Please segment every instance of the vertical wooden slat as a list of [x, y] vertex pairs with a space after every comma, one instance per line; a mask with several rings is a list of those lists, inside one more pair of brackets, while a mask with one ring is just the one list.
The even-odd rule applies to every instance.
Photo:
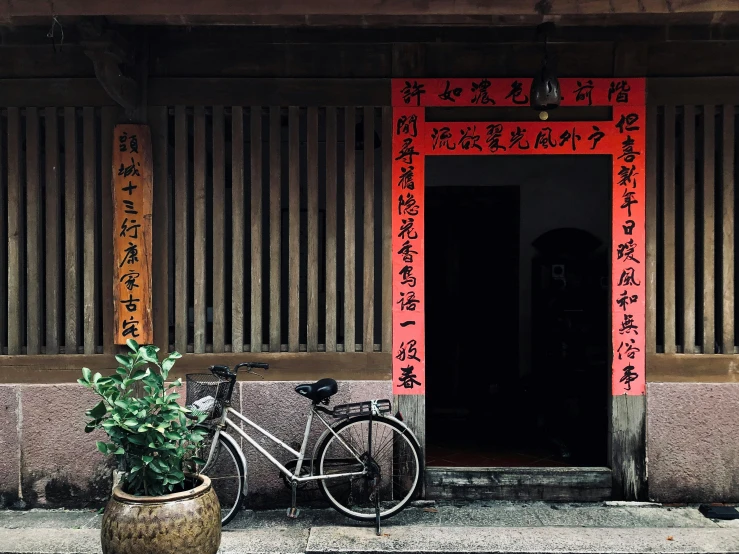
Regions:
[[153, 235], [152, 300], [153, 306], [154, 342], [164, 351], [169, 351], [169, 270], [169, 216], [168, 207], [169, 203], [168, 146], [168, 115], [166, 107], [158, 106], [150, 108], [148, 115], [151, 127], [153, 166], [153, 219], [152, 223]]
[[355, 107], [345, 107], [345, 142], [344, 159], [345, 179], [344, 210], [345, 247], [344, 260], [344, 352], [354, 352], [356, 348], [355, 329], [356, 320], [355, 311], [355, 256], [356, 252], [355, 237], [355, 132]]
[[[95, 224], [97, 204], [95, 191], [97, 186], [96, 165], [96, 150], [95, 119], [94, 108], [87, 107], [83, 109], [83, 341], [85, 354], [94, 354], [97, 344], [96, 328], [98, 315], [96, 275], [97, 271], [97, 263], [95, 252], [96, 241]], [[113, 283], [107, 283], [110, 288], [112, 293]]]
[[25, 325], [23, 302], [23, 279], [22, 274], [24, 266], [24, 236], [22, 222], [22, 200], [20, 166], [21, 145], [20, 132], [20, 116], [18, 108], [8, 108], [8, 143], [7, 147], [8, 159], [8, 198], [8, 289], [7, 322], [14, 322], [8, 325], [8, 355], [21, 354], [23, 339], [23, 329]]
[[704, 133], [703, 142], [704, 146], [703, 165], [703, 258], [702, 262], [703, 304], [703, 326], [702, 345], [704, 354], [715, 354], [716, 333], [715, 329], [715, 184], [715, 105], [704, 105]]
[[318, 156], [318, 109], [310, 106], [307, 111], [307, 239], [308, 243], [307, 248], [308, 263], [306, 268], [307, 272], [307, 352], [314, 352], [318, 350], [318, 265], [319, 261], [318, 254], [318, 167], [319, 163]]
[[675, 275], [676, 271], [675, 256], [675, 217], [676, 213], [675, 188], [675, 106], [665, 106], [664, 125], [664, 148], [663, 157], [664, 163], [663, 226], [663, 243], [662, 247], [663, 259], [663, 276], [664, 336], [664, 347], [665, 353], [676, 353], [676, 292]]
[[206, 293], [206, 266], [209, 262], [206, 258], [206, 193], [205, 189], [206, 157], [205, 135], [206, 133], [205, 110], [204, 106], [195, 106], [194, 111], [194, 126], [193, 203], [194, 209], [193, 214], [193, 248], [194, 255], [193, 264], [193, 295], [194, 325], [193, 352], [198, 353], [204, 353], [206, 341], [206, 312], [207, 308]]
[[114, 341], [114, 317], [113, 294], [114, 290], [113, 275], [114, 264], [113, 251], [113, 239], [112, 216], [113, 212], [112, 161], [113, 135], [118, 109], [111, 107], [103, 107], [102, 112], [101, 146], [102, 180], [101, 187], [102, 191], [100, 209], [103, 215], [101, 219], [101, 237], [94, 242], [100, 241], [102, 289], [99, 293], [102, 299], [103, 339], [103, 353], [113, 353], [116, 348]]
[[26, 111], [26, 242], [27, 322], [26, 338], [27, 354], [40, 354], [43, 341], [44, 328], [43, 321], [43, 301], [42, 297], [43, 285], [43, 265], [42, 234], [45, 230], [46, 226], [42, 219], [42, 212], [41, 207], [42, 199], [39, 180], [39, 152], [39, 124], [38, 109], [30, 107]]
[[657, 161], [658, 157], [657, 150], [658, 121], [656, 106], [649, 106], [647, 114], [647, 141], [646, 212], [646, 238], [647, 242], [646, 271], [647, 278], [646, 317], [647, 328], [646, 335], [646, 345], [647, 353], [656, 353], [657, 333], [657, 260], [658, 253], [657, 238]]
[[326, 329], [325, 348], [327, 352], [336, 352], [337, 336], [337, 112], [335, 107], [327, 107], [325, 121], [326, 135], [325, 139], [326, 157], [326, 263]]
[[722, 283], [724, 294], [722, 303], [723, 309], [723, 331], [722, 354], [734, 354], [734, 335], [735, 319], [734, 306], [734, 262], [735, 258], [734, 245], [734, 105], [723, 105], [723, 142], [722, 157], [723, 161], [722, 222]]
[[289, 269], [288, 286], [289, 290], [288, 323], [288, 350], [292, 352], [299, 352], [299, 299], [300, 277], [300, 243], [299, 239], [300, 221], [299, 143], [299, 111], [298, 107], [290, 106], [288, 119], [289, 129], [289, 192], [288, 196], [289, 210]]
[[185, 106], [178, 105], [175, 109], [175, 188], [174, 193], [175, 215], [175, 289], [174, 293], [175, 311], [175, 349], [182, 353], [187, 352], [188, 336], [188, 308], [187, 285], [189, 265], [188, 260], [188, 146], [188, 133], [186, 111]]
[[46, 275], [46, 310], [45, 314], [46, 332], [45, 354], [57, 354], [59, 350], [59, 336], [61, 313], [62, 283], [61, 264], [62, 245], [60, 228], [61, 224], [61, 208], [59, 178], [59, 145], [57, 111], [55, 107], [45, 108], [45, 162], [46, 179], [45, 202], [46, 257], [45, 261]]
[[213, 255], [211, 277], [213, 285], [213, 352], [225, 352], [225, 315], [226, 311], [225, 296], [225, 231], [223, 223], [218, 224], [223, 220], [223, 215], [226, 210], [225, 190], [224, 111], [222, 106], [214, 106], [212, 126], [213, 144], [212, 156], [213, 170], [212, 232], [213, 240]]
[[270, 110], [270, 141], [269, 146], [270, 154], [270, 196], [269, 200], [270, 212], [269, 218], [270, 234], [270, 282], [269, 321], [270, 351], [279, 352], [281, 348], [281, 219], [281, 119], [280, 108], [273, 106]]
[[263, 343], [262, 320], [262, 215], [262, 123], [261, 106], [252, 106], [250, 115], [251, 173], [250, 191], [251, 195], [251, 214], [250, 218], [251, 234], [251, 335], [250, 341], [252, 352], [261, 352]]
[[243, 124], [243, 108], [235, 105], [232, 109], [232, 195], [231, 199], [232, 219], [232, 333], [231, 341], [232, 345], [232, 352], [243, 352], [244, 342], [244, 254], [244, 170], [243, 149], [244, 145]]
[[[7, 217], [8, 219], [7, 202], [8, 196], [7, 187], [2, 186], [2, 178], [7, 168], [6, 161], [1, 154], [0, 157], [0, 355], [6, 352], [8, 323], [7, 318], [7, 303], [8, 299], [7, 288], [8, 267], [7, 258], [8, 237], [7, 232]], [[3, 149], [2, 116], [0, 116], [0, 153], [2, 153]]]
[[392, 232], [391, 224], [392, 212], [392, 108], [385, 106], [382, 111], [382, 214], [381, 218], [382, 232], [382, 346], [382, 352], [390, 352], [392, 348]]
[[64, 143], [65, 153], [65, 182], [64, 186], [65, 232], [65, 326], [66, 330], [65, 343], [65, 352], [72, 355], [77, 353], [79, 318], [78, 259], [77, 226], [78, 222], [77, 205], [78, 198], [77, 185], [76, 111], [73, 106], [64, 109], [65, 135]]
[[684, 306], [683, 331], [683, 353], [695, 353], [696, 333], [695, 325], [696, 321], [695, 250], [696, 246], [695, 225], [695, 110], [694, 106], [685, 105], [684, 110], [683, 147], [683, 271]]
[[363, 256], [363, 352], [372, 352], [374, 348], [374, 294], [375, 286], [374, 263], [374, 132], [374, 107], [365, 107], [363, 116], [364, 132], [364, 146], [363, 150], [364, 168], [363, 186], [364, 190], [364, 230], [363, 237], [364, 241]]

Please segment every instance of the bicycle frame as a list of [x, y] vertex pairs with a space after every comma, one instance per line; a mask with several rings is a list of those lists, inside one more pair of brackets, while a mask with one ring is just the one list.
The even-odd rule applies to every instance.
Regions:
[[[313, 460], [311, 460], [311, 472], [309, 476], [299, 476], [305, 458], [305, 454], [314, 417], [317, 417], [330, 433], [334, 435], [353, 457], [364, 467], [364, 463], [357, 452], [348, 445], [342, 439], [332, 428], [321, 415], [315, 406], [311, 406], [300, 451], [295, 450], [263, 428], [226, 404], [226, 408], [217, 425], [210, 452], [205, 467], [210, 463], [218, 442], [219, 434], [229, 427], [245, 439], [277, 468], [289, 477], [291, 481], [299, 483], [303, 482], [366, 475], [366, 467], [360, 472], [332, 474], [328, 475], [323, 474], [313, 475]], [[253, 438], [241, 429], [239, 425], [227, 417], [231, 414], [267, 438], [274, 443], [297, 457], [295, 472], [291, 472]]]

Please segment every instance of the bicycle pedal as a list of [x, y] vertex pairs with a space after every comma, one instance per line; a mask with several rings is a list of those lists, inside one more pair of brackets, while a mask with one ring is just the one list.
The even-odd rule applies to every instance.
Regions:
[[293, 519], [297, 519], [301, 511], [297, 508], [288, 508], [287, 511], [287, 517]]

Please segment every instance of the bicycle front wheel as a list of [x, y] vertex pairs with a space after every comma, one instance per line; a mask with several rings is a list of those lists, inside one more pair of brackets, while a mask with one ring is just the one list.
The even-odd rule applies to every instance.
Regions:
[[198, 457], [207, 460], [207, 464], [200, 469], [200, 473], [209, 477], [220, 504], [222, 525], [228, 524], [235, 516], [243, 504], [246, 494], [246, 468], [237, 451], [237, 446], [233, 444], [231, 437], [221, 432], [215, 447], [209, 457], [212, 444], [212, 440], [206, 439], [198, 450]]
[[[398, 422], [382, 417], [373, 417], [371, 423], [369, 416], [359, 416], [342, 422], [333, 427], [334, 432], [327, 435], [317, 450], [318, 472], [322, 475], [356, 474], [348, 476], [328, 478], [319, 481], [322, 494], [336, 510], [351, 518], [362, 521], [374, 521], [378, 509], [382, 520], [398, 513], [412, 500], [419, 489], [422, 471], [422, 459], [418, 445], [407, 430]], [[371, 446], [369, 439], [370, 424], [372, 431]]]

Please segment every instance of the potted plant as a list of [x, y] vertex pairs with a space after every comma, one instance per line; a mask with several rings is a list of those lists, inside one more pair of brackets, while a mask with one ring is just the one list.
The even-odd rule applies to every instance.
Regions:
[[201, 554], [217, 554], [221, 536], [221, 518], [219, 502], [208, 478], [187, 470], [190, 463], [204, 463], [192, 455], [197, 445], [203, 438], [203, 433], [195, 427], [207, 416], [187, 417], [190, 411], [176, 403], [180, 395], [175, 391], [182, 384], [180, 379], [168, 385], [168, 374], [181, 354], [174, 352], [159, 362], [159, 348], [152, 346], [140, 346], [133, 339], [127, 342], [129, 352], [115, 356], [119, 366], [113, 375], [104, 377], [84, 367], [78, 383], [92, 390], [103, 399], [85, 414], [91, 419], [84, 428], [87, 433], [101, 428], [107, 434], [110, 442], [97, 441], [97, 447], [102, 453], [116, 456], [122, 473], [120, 481], [114, 488], [103, 517], [101, 535], [104, 554], [180, 554], [184, 552], [197, 552]]

